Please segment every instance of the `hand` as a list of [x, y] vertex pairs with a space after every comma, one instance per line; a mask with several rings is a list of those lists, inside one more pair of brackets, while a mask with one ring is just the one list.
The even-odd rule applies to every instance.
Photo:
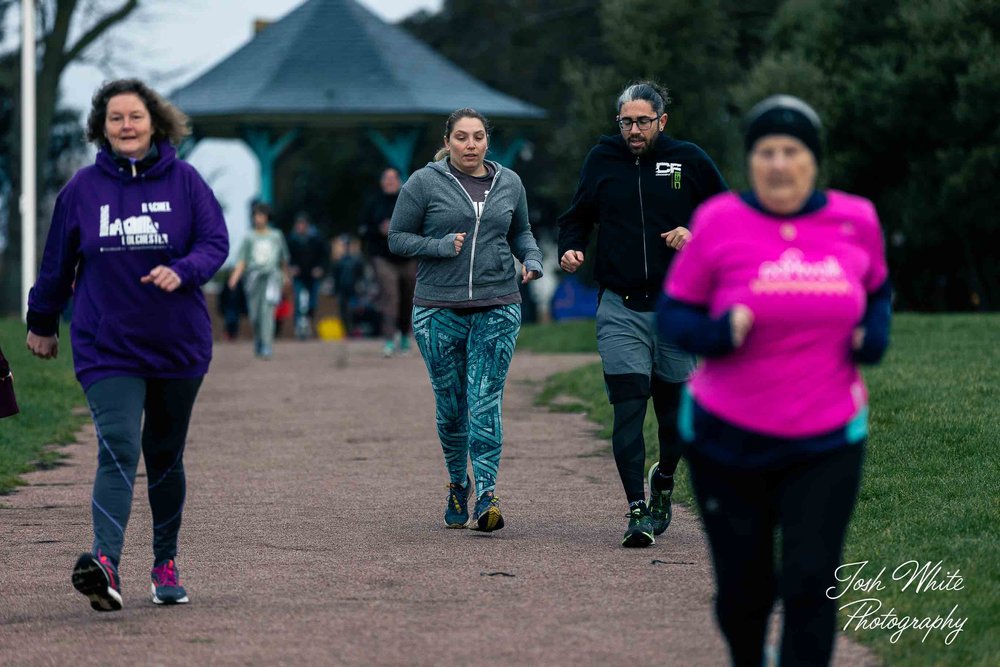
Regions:
[[569, 250], [565, 252], [560, 260], [560, 266], [566, 273], [573, 273], [584, 263], [584, 252], [577, 250]]
[[55, 359], [58, 355], [58, 336], [41, 336], [29, 331], [27, 335], [26, 346], [34, 355], [43, 359]]
[[528, 271], [522, 263], [522, 284], [526, 284], [531, 281], [539, 278], [539, 272], [534, 270]]
[[320, 267], [316, 267], [312, 269], [311, 274], [312, 278], [317, 280], [323, 278], [323, 269]]
[[852, 333], [852, 350], [856, 351], [861, 349], [864, 344], [866, 333], [865, 327], [856, 327]]
[[681, 226], [660, 235], [665, 241], [668, 247], [679, 251], [687, 242], [691, 237], [691, 233], [687, 228]]
[[379, 225], [379, 231], [382, 237], [387, 237], [390, 229], [390, 225], [391, 219], [383, 219]]
[[227, 283], [230, 289], [235, 289], [239, 283], [244, 271], [244, 266], [242, 262], [238, 262], [229, 276]]
[[743, 344], [752, 327], [754, 320], [753, 312], [746, 306], [742, 304], [736, 304], [731, 309], [730, 314], [731, 334], [734, 348], [740, 348]]
[[455, 249], [455, 254], [457, 255], [459, 254], [464, 243], [465, 238], [467, 233], [463, 232], [455, 235], [454, 243]]
[[148, 275], [141, 277], [141, 283], [146, 284], [150, 283], [169, 293], [174, 291], [181, 286], [182, 282], [179, 276], [170, 268], [162, 265], [158, 265], [151, 270]]

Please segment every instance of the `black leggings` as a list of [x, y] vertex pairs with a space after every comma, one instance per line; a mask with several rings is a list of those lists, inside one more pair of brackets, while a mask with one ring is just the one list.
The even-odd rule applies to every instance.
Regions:
[[86, 389], [98, 440], [98, 463], [92, 498], [95, 553], [99, 550], [118, 565], [132, 505], [134, 481], [141, 451], [146, 467], [148, 497], [152, 513], [154, 564], [175, 558], [186, 490], [183, 454], [193, 405], [203, 378], [163, 379], [148, 379], [132, 377], [112, 377], [97, 382]]
[[[780, 661], [781, 667], [829, 664], [836, 625], [836, 604], [824, 594], [827, 588], [836, 584], [834, 573], [840, 562], [846, 529], [856, 501], [864, 453], [864, 443], [845, 446], [775, 470], [744, 470], [721, 466], [696, 454], [688, 453], [692, 482], [712, 551], [717, 589], [716, 613], [719, 626], [729, 645], [734, 667], [760, 667], [762, 661], [768, 619], [776, 596], [780, 594], [785, 609]], [[775, 572], [774, 551], [776, 529], [781, 528], [781, 571]]]

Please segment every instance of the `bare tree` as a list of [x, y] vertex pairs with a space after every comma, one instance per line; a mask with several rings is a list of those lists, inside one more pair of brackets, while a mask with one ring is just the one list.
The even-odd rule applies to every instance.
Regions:
[[[50, 152], [53, 124], [56, 118], [61, 76], [70, 64], [81, 59], [108, 31], [131, 16], [140, 7], [140, 0], [36, 0], [39, 35], [37, 46], [38, 60], [36, 91], [36, 116], [39, 183], [42, 183]], [[16, 167], [20, 158], [19, 133], [19, 106], [11, 104], [7, 109], [0, 107], [0, 123], [0, 146], [10, 159], [0, 165], [0, 193], [5, 180], [9, 186], [8, 207], [8, 236], [6, 249], [0, 257], [0, 312], [9, 311], [17, 307], [20, 266], [20, 235], [18, 205], [21, 179]], [[0, 98], [19, 99], [20, 47], [0, 56]], [[12, 7], [20, 3], [15, 0], [0, 0], [0, 26]]]

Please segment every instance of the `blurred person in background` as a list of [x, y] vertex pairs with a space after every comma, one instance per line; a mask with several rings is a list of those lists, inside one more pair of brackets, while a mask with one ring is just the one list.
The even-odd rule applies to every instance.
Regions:
[[292, 279], [293, 292], [292, 296], [296, 337], [301, 340], [312, 336], [316, 303], [321, 282], [326, 273], [327, 261], [327, 243], [312, 224], [307, 213], [299, 212], [296, 217], [287, 239], [289, 254], [289, 273]]
[[400, 192], [401, 182], [399, 171], [387, 167], [380, 176], [379, 192], [368, 201], [362, 213], [359, 229], [368, 256], [374, 268], [379, 289], [379, 308], [381, 315], [381, 330], [384, 341], [384, 356], [389, 357], [396, 353], [405, 353], [409, 351], [409, 335], [411, 331], [411, 314], [416, 277], [417, 261], [410, 257], [401, 257], [390, 250], [388, 239], [390, 221]]
[[244, 238], [237, 255], [237, 262], [227, 284], [234, 290], [242, 278], [249, 317], [253, 329], [255, 354], [258, 358], [267, 360], [272, 357], [275, 332], [275, 310], [282, 298], [283, 287], [289, 283], [288, 271], [289, 251], [283, 235], [270, 225], [271, 209], [267, 203], [257, 202], [252, 206], [253, 231]]
[[331, 253], [331, 270], [334, 283], [334, 293], [337, 299], [339, 315], [344, 328], [346, 337], [353, 337], [355, 330], [355, 325], [353, 312], [358, 296], [358, 283], [363, 278], [364, 265], [360, 250], [360, 240], [347, 234], [343, 234], [333, 239]]

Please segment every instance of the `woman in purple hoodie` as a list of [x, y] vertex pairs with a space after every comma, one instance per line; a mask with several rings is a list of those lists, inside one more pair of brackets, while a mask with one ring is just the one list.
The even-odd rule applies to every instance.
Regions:
[[71, 294], [75, 298], [71, 330], [75, 372], [86, 394], [98, 439], [98, 464], [92, 499], [94, 538], [92, 551], [80, 556], [72, 572], [72, 583], [98, 611], [115, 611], [123, 607], [118, 565], [132, 501], [133, 487], [140, 451], [144, 455], [153, 525], [152, 599], [157, 605], [189, 602], [174, 563], [186, 487], [182, 455], [194, 401], [211, 359], [212, 341], [210, 319], [200, 287], [215, 274], [228, 256], [228, 235], [222, 211], [212, 191], [192, 166], [178, 159], [173, 145], [189, 133], [186, 116], [138, 79], [107, 82], [95, 93], [87, 123], [87, 138], [99, 147], [95, 164], [79, 170], [58, 195], [37, 281], [29, 294], [27, 346], [38, 358], [55, 358], [59, 352], [58, 318]]

